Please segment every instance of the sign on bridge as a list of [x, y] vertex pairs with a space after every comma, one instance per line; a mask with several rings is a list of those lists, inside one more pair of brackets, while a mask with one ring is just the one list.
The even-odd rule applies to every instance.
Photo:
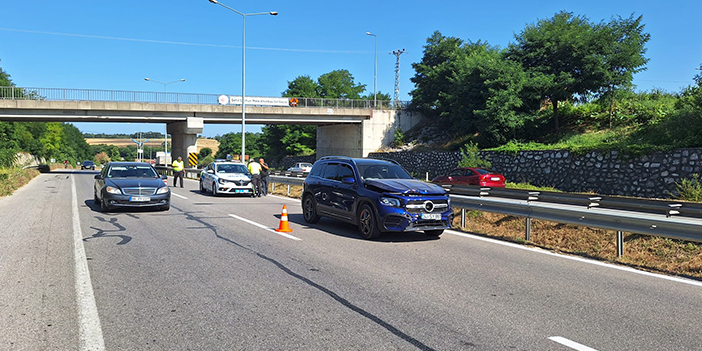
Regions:
[[[284, 106], [286, 107], [290, 105], [288, 98], [262, 97], [246, 96], [246, 105], [271, 106]], [[242, 105], [242, 96], [234, 96], [220, 95], [218, 99], [219, 104], [224, 105], [230, 104], [233, 105]]]

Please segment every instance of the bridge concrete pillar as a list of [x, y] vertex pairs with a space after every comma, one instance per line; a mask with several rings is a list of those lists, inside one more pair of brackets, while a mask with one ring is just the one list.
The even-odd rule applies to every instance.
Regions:
[[182, 122], [173, 122], [167, 124], [167, 133], [172, 135], [171, 157], [174, 161], [180, 156], [186, 161], [189, 153], [197, 153], [197, 136], [203, 132], [204, 123], [203, 118], [197, 117], [188, 117], [186, 121]]
[[369, 119], [365, 120], [360, 124], [344, 124], [321, 126], [317, 127], [317, 158], [332, 155], [355, 157], [367, 157], [370, 152], [374, 152], [390, 146], [394, 141], [395, 130], [399, 129], [404, 132], [418, 124], [423, 117], [421, 114], [404, 110], [373, 110]]

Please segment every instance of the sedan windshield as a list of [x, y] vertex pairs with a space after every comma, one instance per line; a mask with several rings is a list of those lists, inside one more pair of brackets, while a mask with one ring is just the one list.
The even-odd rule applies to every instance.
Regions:
[[243, 165], [233, 164], [220, 164], [222, 165], [217, 165], [216, 170], [217, 173], [242, 173], [244, 174], [248, 173], [247, 167]]
[[120, 165], [111, 167], [107, 175], [108, 178], [158, 178], [159, 176], [155, 170], [151, 166], [131, 165]]

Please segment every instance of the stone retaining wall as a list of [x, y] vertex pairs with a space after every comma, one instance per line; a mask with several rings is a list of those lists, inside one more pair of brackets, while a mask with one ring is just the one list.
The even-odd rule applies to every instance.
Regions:
[[[615, 151], [600, 152], [596, 151], [581, 155], [576, 155], [564, 150], [523, 151], [516, 154], [485, 151], [481, 152], [481, 157], [491, 162], [493, 171], [503, 174], [509, 182], [521, 183], [525, 182], [538, 186], [549, 186], [566, 192], [593, 192], [603, 195], [617, 195], [653, 198], [670, 198], [676, 195], [676, 182], [702, 172], [702, 148], [677, 149], [670, 152], [659, 152], [644, 156], [630, 157]], [[368, 154], [372, 158], [384, 158], [396, 160], [417, 178], [424, 179], [447, 173], [458, 165], [461, 158], [460, 152], [418, 152], [406, 151], [404, 152], [379, 152]]]

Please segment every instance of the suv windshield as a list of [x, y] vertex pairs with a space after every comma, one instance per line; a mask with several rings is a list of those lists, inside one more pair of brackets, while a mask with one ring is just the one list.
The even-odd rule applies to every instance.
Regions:
[[413, 179], [413, 177], [406, 172], [401, 166], [393, 164], [375, 163], [376, 162], [366, 164], [362, 163], [358, 163], [358, 170], [363, 180], [372, 179]]

